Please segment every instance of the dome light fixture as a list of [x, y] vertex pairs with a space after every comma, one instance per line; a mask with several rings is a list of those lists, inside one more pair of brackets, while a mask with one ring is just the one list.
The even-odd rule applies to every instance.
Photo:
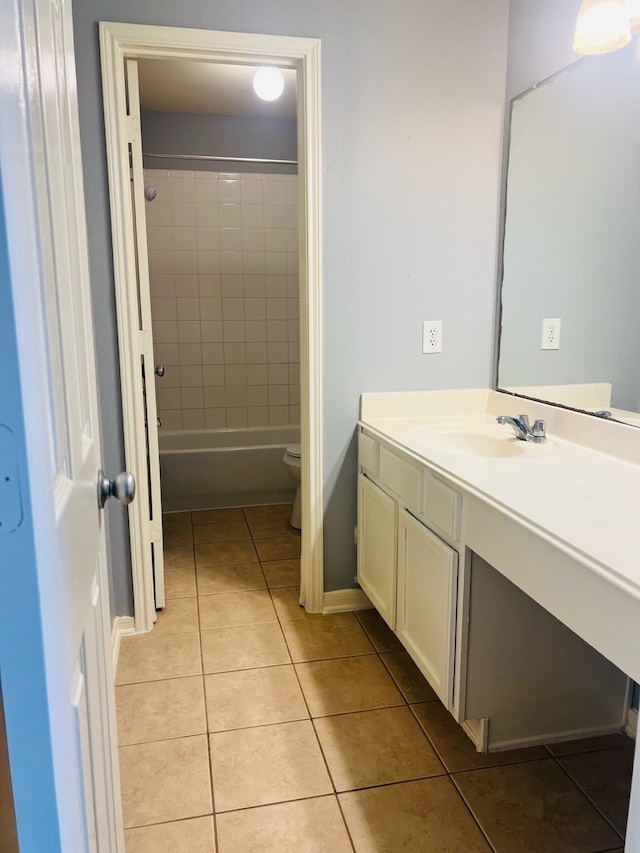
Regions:
[[573, 50], [578, 54], [595, 55], [610, 52], [625, 46], [631, 40], [630, 12], [624, 0], [583, 0], [579, 13], [574, 38]]
[[253, 80], [253, 87], [255, 92], [262, 100], [269, 101], [274, 101], [282, 95], [284, 88], [284, 78], [281, 71], [277, 68], [272, 66], [264, 66], [259, 68], [254, 75]]

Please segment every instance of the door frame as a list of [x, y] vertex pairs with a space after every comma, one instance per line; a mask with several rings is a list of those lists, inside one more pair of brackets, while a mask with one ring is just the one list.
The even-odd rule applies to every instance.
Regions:
[[140, 348], [136, 295], [129, 282], [135, 281], [136, 264], [131, 205], [129, 201], [129, 161], [125, 157], [127, 134], [125, 86], [125, 59], [143, 58], [184, 59], [225, 63], [290, 67], [297, 71], [297, 114], [300, 276], [301, 459], [302, 521], [300, 601], [309, 612], [322, 612], [323, 604], [322, 373], [320, 73], [320, 41], [316, 39], [106, 22], [99, 22], [111, 218], [126, 465], [137, 476], [141, 498], [129, 507], [135, 622], [136, 632], [150, 631], [154, 621], [152, 569], [144, 547], [148, 534], [148, 490], [146, 480], [146, 450], [138, 352]]

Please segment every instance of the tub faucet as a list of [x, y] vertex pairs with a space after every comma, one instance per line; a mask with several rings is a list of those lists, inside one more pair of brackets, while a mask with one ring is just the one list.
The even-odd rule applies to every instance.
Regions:
[[542, 443], [546, 441], [545, 426], [544, 420], [535, 420], [533, 427], [531, 429], [527, 414], [522, 414], [517, 417], [503, 416], [497, 416], [496, 421], [500, 424], [506, 424], [512, 427], [518, 439], [535, 443]]

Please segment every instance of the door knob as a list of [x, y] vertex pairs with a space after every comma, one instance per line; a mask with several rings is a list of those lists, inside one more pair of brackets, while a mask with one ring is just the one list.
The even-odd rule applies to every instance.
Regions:
[[99, 507], [102, 509], [109, 498], [114, 497], [123, 504], [128, 505], [134, 500], [136, 490], [135, 477], [129, 472], [126, 471], [119, 473], [111, 482], [101, 469], [98, 473], [98, 479], [97, 490]]
[[154, 368], [154, 372], [158, 377], [163, 377], [165, 372], [165, 366], [161, 364], [162, 365], [158, 365]]

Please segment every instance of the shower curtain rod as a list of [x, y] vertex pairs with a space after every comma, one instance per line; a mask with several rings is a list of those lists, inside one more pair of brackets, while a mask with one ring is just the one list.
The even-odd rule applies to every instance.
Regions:
[[298, 160], [277, 159], [263, 158], [235, 157], [204, 155], [174, 154], [150, 153], [143, 152], [143, 157], [163, 159], [176, 159], [206, 161], [231, 162], [237, 162], [261, 164], [290, 165], [298, 165]]

